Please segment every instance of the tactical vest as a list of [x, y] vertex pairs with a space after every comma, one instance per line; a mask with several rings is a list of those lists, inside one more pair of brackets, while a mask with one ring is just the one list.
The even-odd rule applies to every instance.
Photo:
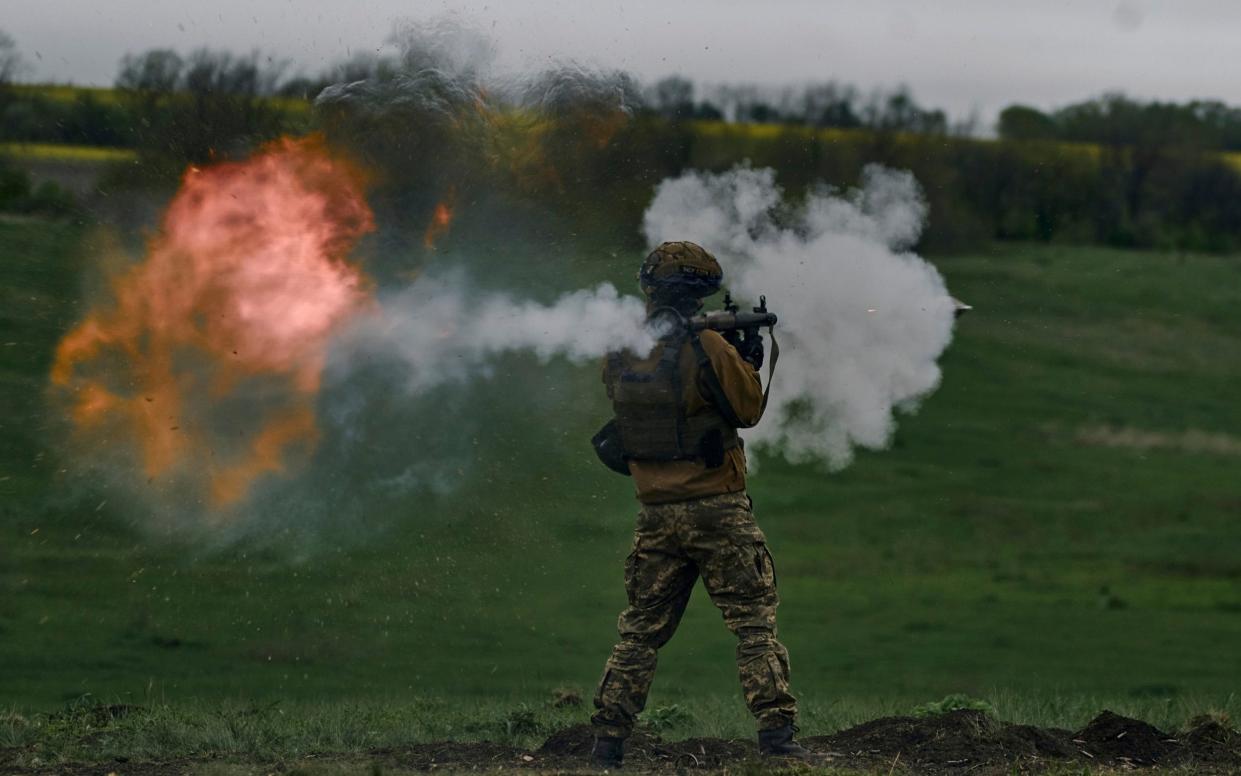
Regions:
[[681, 365], [683, 354], [689, 347], [699, 354], [699, 369], [712, 369], [695, 334], [680, 333], [661, 341], [662, 350], [653, 367], [642, 365], [629, 353], [609, 354], [605, 375], [608, 394], [613, 403], [614, 415], [624, 457], [628, 459], [663, 461], [703, 459], [708, 467], [717, 467], [723, 463], [724, 451], [740, 445], [736, 428], [727, 421], [718, 408], [709, 404], [693, 415], [687, 415]]

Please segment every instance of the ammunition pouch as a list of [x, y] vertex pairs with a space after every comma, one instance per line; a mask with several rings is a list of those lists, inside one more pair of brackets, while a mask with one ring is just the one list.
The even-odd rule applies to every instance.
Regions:
[[630, 476], [630, 472], [623, 452], [619, 430], [614, 419], [609, 421], [592, 437], [591, 442], [598, 458], [608, 469], [625, 476]]

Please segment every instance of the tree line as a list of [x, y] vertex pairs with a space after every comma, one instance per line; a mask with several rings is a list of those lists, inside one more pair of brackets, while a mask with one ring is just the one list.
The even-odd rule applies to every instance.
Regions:
[[[1088, 241], [1115, 245], [1229, 250], [1241, 247], [1241, 175], [1220, 152], [1241, 150], [1241, 110], [1216, 102], [1147, 102], [1109, 94], [1050, 111], [1014, 104], [1000, 113], [996, 140], [978, 140], [976, 125], [950, 122], [944, 111], [920, 105], [905, 88], [869, 93], [832, 81], [781, 90], [729, 85], [701, 90], [691, 80], [671, 76], [641, 88], [636, 113], [599, 143], [604, 128], [592, 107], [557, 116], [563, 127], [541, 138], [539, 173], [513, 177], [523, 197], [571, 211], [609, 200], [613, 213], [637, 223], [653, 185], [688, 168], [722, 170], [744, 160], [774, 168], [791, 192], [823, 182], [842, 187], [855, 183], [864, 163], [877, 162], [913, 170], [924, 187], [933, 209], [923, 248], [955, 249], [992, 239]], [[382, 162], [399, 168], [416, 156], [421, 166], [405, 180], [476, 180], [479, 188], [496, 187], [495, 170], [469, 161], [469, 150], [442, 151], [458, 131], [430, 115], [397, 112], [384, 117], [347, 109], [313, 112], [309, 102], [328, 85], [365, 81], [385, 84], [409, 75], [410, 61], [368, 54], [354, 56], [312, 76], [290, 74], [287, 65], [255, 52], [244, 55], [201, 49], [185, 55], [163, 48], [123, 57], [112, 91], [79, 90], [70, 100], [15, 83], [24, 67], [12, 39], [0, 35], [0, 140], [116, 146], [139, 150], [145, 174], [176, 175], [183, 165], [238, 154], [278, 134], [322, 129], [340, 139], [366, 132], [372, 148], [392, 145]], [[408, 211], [410, 192], [389, 193]]]
[[1012, 140], [1036, 140], [1095, 143], [1100, 145], [1145, 147], [1154, 146], [1211, 150], [1241, 151], [1241, 110], [1218, 101], [1196, 100], [1183, 103], [1135, 100], [1122, 94], [1109, 94], [1048, 112], [1024, 105], [1011, 105], [1000, 113], [997, 129], [1000, 138]]
[[[12, 37], [0, 30], [0, 125], [4, 140], [59, 142], [135, 147], [178, 135], [191, 156], [203, 150], [194, 138], [194, 120], [206, 120], [216, 136], [262, 135], [278, 129], [290, 111], [270, 98], [307, 101], [332, 84], [392, 76], [402, 68], [398, 57], [360, 52], [313, 75], [289, 72], [289, 63], [255, 52], [243, 55], [201, 48], [185, 55], [166, 48], [123, 56], [113, 83], [120, 99], [110, 100], [84, 90], [68, 103], [13, 86], [29, 68]], [[921, 105], [905, 86], [867, 92], [833, 79], [792, 88], [726, 84], [703, 87], [682, 76], [669, 76], [642, 88], [641, 111], [673, 121], [698, 120], [842, 128], [933, 135], [975, 136], [984, 130], [972, 117], [952, 122], [944, 110]], [[1047, 111], [1016, 103], [1003, 109], [994, 128], [999, 139], [1079, 142], [1115, 146], [1161, 146], [1214, 150], [1241, 150], [1241, 108], [1206, 99], [1182, 103], [1138, 100], [1115, 92]]]

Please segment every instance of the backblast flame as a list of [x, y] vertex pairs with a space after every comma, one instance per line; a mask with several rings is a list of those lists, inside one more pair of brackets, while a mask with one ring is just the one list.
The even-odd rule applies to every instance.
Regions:
[[220, 513], [243, 499], [258, 477], [282, 471], [291, 452], [311, 450], [318, 436], [314, 407], [331, 335], [371, 302], [370, 280], [347, 257], [357, 240], [375, 226], [362, 192], [362, 176], [355, 167], [329, 153], [321, 137], [278, 140], [247, 160], [188, 170], [142, 260], [111, 279], [112, 298], [98, 306], [60, 341], [51, 373], [54, 399], [65, 403], [75, 436], [75, 448], [95, 460], [117, 453], [116, 442], [133, 452], [145, 483], [173, 484], [179, 494], [193, 493]]
[[436, 243], [449, 231], [454, 215], [453, 202], [455, 198], [451, 192], [448, 198], [437, 203], [434, 208], [431, 219], [424, 234], [424, 247], [429, 250], [434, 250]]

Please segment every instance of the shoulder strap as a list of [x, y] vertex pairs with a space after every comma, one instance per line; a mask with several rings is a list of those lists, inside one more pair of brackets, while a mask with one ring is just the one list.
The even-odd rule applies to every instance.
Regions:
[[768, 362], [768, 380], [764, 392], [762, 406], [762, 412], [765, 412], [774, 378], [774, 372], [780, 352], [779, 346], [774, 336], [774, 325], [768, 327], [768, 336], [770, 337], [772, 346], [770, 358]]

